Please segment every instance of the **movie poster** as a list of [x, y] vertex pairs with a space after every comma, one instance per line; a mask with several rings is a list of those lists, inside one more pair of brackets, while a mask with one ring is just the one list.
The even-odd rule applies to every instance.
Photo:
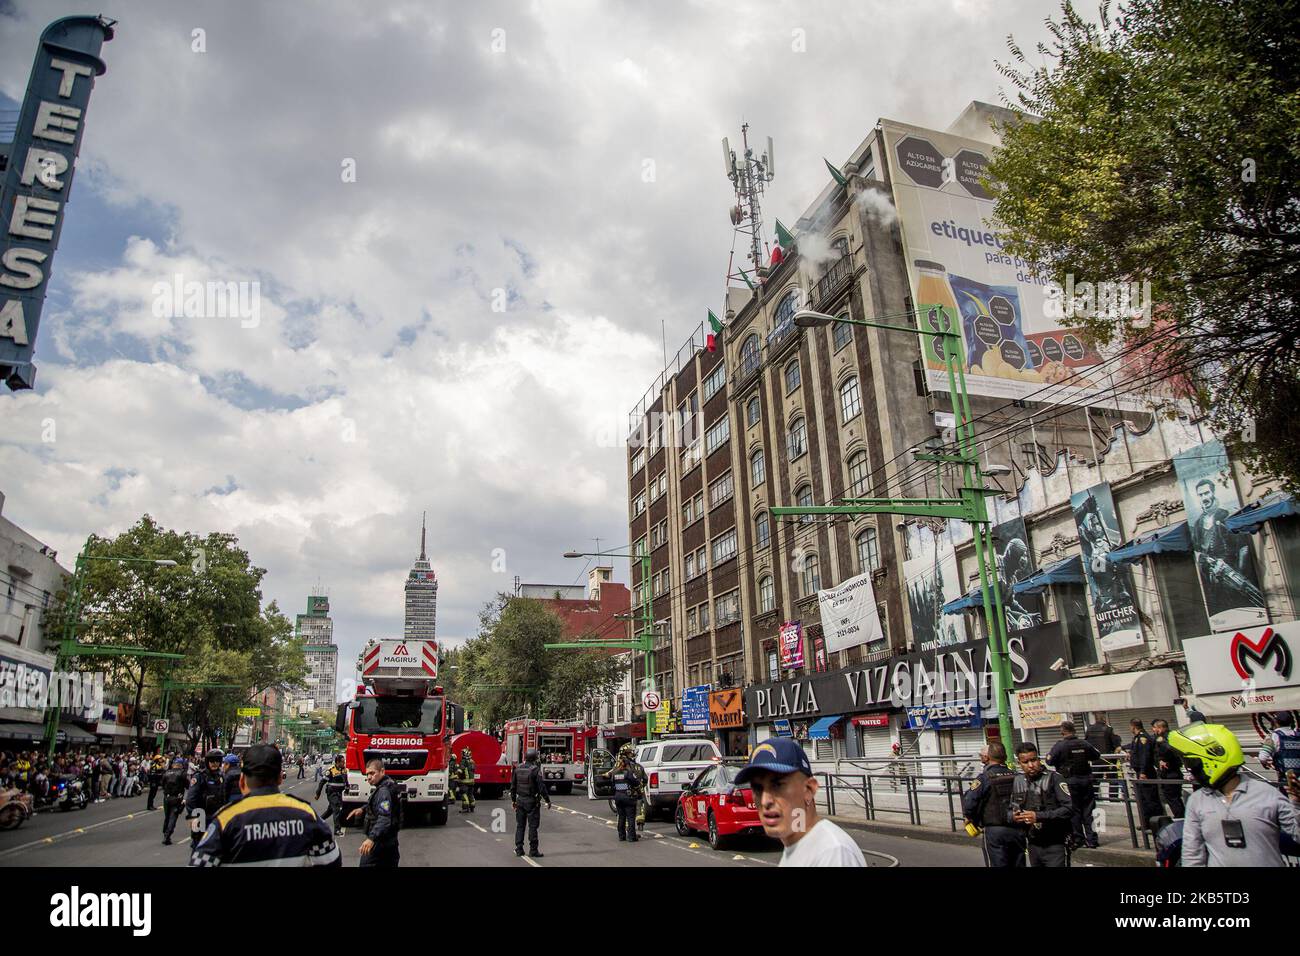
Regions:
[[1266, 602], [1261, 591], [1250, 545], [1250, 535], [1230, 532], [1225, 526], [1226, 518], [1240, 508], [1240, 501], [1230, 474], [1227, 456], [1222, 443], [1216, 440], [1196, 447], [1174, 457], [1175, 472], [1183, 494], [1192, 546], [1212, 631], [1249, 628], [1267, 622]]
[[1006, 618], [1007, 631], [1012, 632], [1033, 628], [1043, 623], [1044, 616], [1041, 594], [1013, 594], [1011, 589], [1015, 584], [1032, 576], [1037, 569], [1029, 544], [1029, 537], [1023, 518], [1017, 517], [992, 527], [992, 535], [997, 554], [997, 570]]
[[1088, 582], [1100, 643], [1106, 652], [1145, 644], [1136, 605], [1135, 593], [1131, 575], [1126, 567], [1113, 564], [1107, 555], [1124, 541], [1108, 483], [1101, 483], [1071, 496], [1070, 500], [1082, 549], [1083, 569]]
[[939, 647], [962, 643], [967, 640], [964, 615], [944, 615], [942, 609], [945, 604], [960, 597], [963, 592], [958, 570], [955, 548], [946, 528], [936, 536], [930, 528], [910, 523], [907, 530], [909, 559], [905, 561], [903, 567], [914, 640], [919, 650], [928, 651]]

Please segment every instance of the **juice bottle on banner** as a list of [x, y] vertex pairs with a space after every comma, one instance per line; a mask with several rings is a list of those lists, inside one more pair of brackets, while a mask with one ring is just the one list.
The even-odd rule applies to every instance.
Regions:
[[[950, 287], [945, 266], [929, 260], [914, 260], [917, 276], [916, 298], [920, 327], [934, 331], [959, 331], [959, 314], [955, 297]], [[927, 342], [924, 347], [927, 361], [942, 366], [946, 363], [942, 339], [927, 336]]]

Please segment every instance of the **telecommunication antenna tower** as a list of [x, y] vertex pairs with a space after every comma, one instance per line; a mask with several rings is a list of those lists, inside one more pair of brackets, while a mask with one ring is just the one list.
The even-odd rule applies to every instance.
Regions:
[[[743, 123], [741, 128], [742, 136], [742, 155], [738, 157], [725, 136], [722, 141], [726, 174], [735, 189], [736, 203], [730, 210], [730, 218], [735, 230], [732, 253], [729, 260], [727, 281], [740, 280], [753, 289], [754, 283], [748, 276], [753, 275], [760, 279], [766, 275], [765, 247], [763, 242], [760, 203], [766, 184], [774, 179], [774, 151], [772, 137], [767, 137], [767, 150], [757, 158], [748, 142], [749, 124]], [[749, 268], [738, 267], [736, 263], [736, 242], [743, 237]]]

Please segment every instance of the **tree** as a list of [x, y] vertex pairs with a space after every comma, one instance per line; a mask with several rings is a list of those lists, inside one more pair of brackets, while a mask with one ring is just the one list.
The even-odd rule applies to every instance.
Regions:
[[[1300, 5], [1262, 0], [1127, 0], [1112, 18], [1108, 2], [1100, 8], [1099, 23], [1088, 22], [1066, 1], [1059, 21], [1047, 21], [1054, 42], [1037, 48], [1047, 65], [1033, 66], [1011, 39], [1012, 64], [998, 64], [1023, 111], [1039, 119], [1008, 125], [988, 171], [988, 185], [998, 196], [996, 220], [1010, 254], [1041, 264], [1041, 276], [1060, 282], [1150, 282], [1151, 298], [1174, 330], [1157, 338], [1168, 372], [1192, 370], [1202, 408], [1236, 454], [1261, 472], [1300, 486], [1300, 431], [1292, 422], [1300, 401], [1300, 205], [1297, 201], [1300, 149]], [[1152, 337], [1131, 321], [1095, 311], [1082, 324], [1098, 344]]]

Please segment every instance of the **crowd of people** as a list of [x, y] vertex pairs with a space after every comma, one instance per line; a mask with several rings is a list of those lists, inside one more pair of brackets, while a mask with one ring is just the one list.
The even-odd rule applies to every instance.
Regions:
[[44, 750], [7, 750], [0, 752], [0, 788], [15, 788], [31, 793], [38, 803], [47, 800], [57, 782], [80, 778], [90, 801], [98, 803], [113, 799], [137, 797], [149, 789], [150, 757], [134, 749], [120, 753], [111, 753], [95, 749], [71, 750], [57, 754], [51, 762]]

